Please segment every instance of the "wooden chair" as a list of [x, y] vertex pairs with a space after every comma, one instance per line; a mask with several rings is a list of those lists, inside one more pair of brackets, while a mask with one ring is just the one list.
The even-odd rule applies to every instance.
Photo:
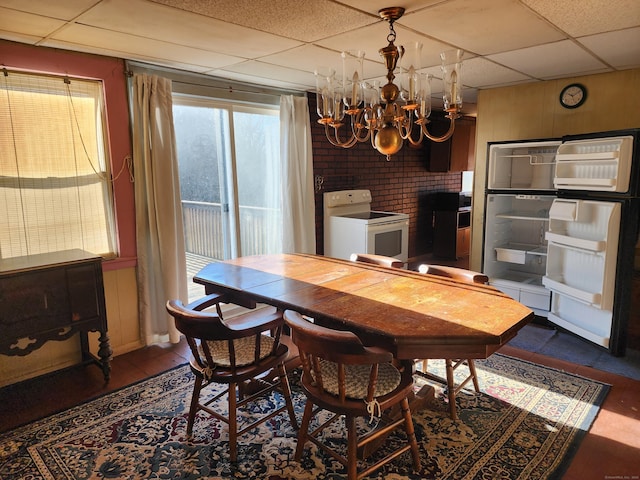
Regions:
[[[446, 381], [432, 374], [427, 371], [428, 362], [426, 359], [422, 361], [422, 371], [417, 371], [417, 373], [429, 378], [446, 384], [450, 415], [453, 420], [457, 420], [456, 402], [455, 397], [459, 392], [468, 382], [472, 381], [476, 392], [480, 392], [474, 361], [473, 359], [445, 359], [446, 377]], [[469, 283], [484, 284], [488, 284], [488, 277], [481, 273], [456, 267], [437, 265], [429, 265], [425, 264], [418, 267], [420, 273], [442, 276]], [[468, 367], [469, 375], [459, 384], [455, 386], [454, 377], [457, 368], [463, 365]]]
[[350, 260], [356, 262], [360, 262], [378, 265], [387, 267], [398, 268], [403, 268], [405, 263], [393, 257], [371, 254], [354, 253], [350, 256]]
[[[306, 441], [312, 442], [346, 467], [348, 480], [361, 479], [407, 451], [411, 452], [414, 470], [420, 471], [420, 461], [408, 398], [413, 389], [412, 362], [405, 362], [399, 369], [392, 364], [393, 357], [390, 352], [381, 348], [364, 346], [354, 333], [329, 329], [306, 320], [297, 312], [286, 310], [284, 317], [292, 332], [292, 340], [297, 345], [302, 363], [301, 384], [307, 398], [294, 459], [300, 462]], [[358, 450], [396, 429], [403, 425], [408, 441], [396, 450], [375, 463], [371, 461], [362, 470], [358, 470]], [[322, 430], [344, 415], [347, 434], [346, 455], [330, 446], [322, 436]], [[381, 425], [365, 434], [358, 434], [355, 421], [359, 417], [371, 418], [379, 416]], [[310, 422], [317, 412], [323, 409], [333, 413], [332, 417], [314, 430], [309, 432]], [[395, 406], [394, 412], [401, 410], [401, 416], [390, 419], [383, 413]]]
[[[284, 320], [281, 311], [270, 309], [265, 313], [257, 310], [225, 321], [222, 317], [219, 304], [223, 300], [223, 296], [212, 294], [185, 306], [178, 300], [167, 301], [166, 310], [174, 317], [177, 329], [185, 335], [192, 354], [190, 365], [195, 378], [193, 393], [188, 417], [187, 434], [191, 436], [197, 411], [202, 410], [228, 425], [230, 458], [232, 462], [237, 462], [237, 438], [262, 423], [287, 410], [292, 426], [298, 427], [292, 402], [289, 384], [284, 365], [289, 352], [287, 346], [280, 341]], [[284, 396], [284, 405], [255, 420], [250, 425], [238, 426], [237, 410], [279, 388]], [[211, 384], [224, 384], [229, 386], [210, 400], [201, 404], [200, 397], [202, 389]], [[228, 417], [218, 413], [211, 405], [228, 393]], [[215, 306], [215, 312], [202, 311]]]

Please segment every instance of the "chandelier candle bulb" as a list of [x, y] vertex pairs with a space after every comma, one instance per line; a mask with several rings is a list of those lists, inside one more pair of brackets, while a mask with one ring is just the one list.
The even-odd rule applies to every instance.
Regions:
[[414, 101], [415, 99], [415, 81], [414, 74], [415, 76], [415, 71], [412, 66], [409, 70], [409, 101]]
[[359, 82], [358, 72], [357, 71], [353, 73], [352, 83], [353, 83], [352, 87], [351, 106], [357, 107], [357, 106], [359, 102], [357, 96], [358, 98], [358, 91], [357, 93]]
[[457, 104], [457, 75], [455, 71], [454, 70], [451, 74], [451, 102], [455, 104], [456, 102]]

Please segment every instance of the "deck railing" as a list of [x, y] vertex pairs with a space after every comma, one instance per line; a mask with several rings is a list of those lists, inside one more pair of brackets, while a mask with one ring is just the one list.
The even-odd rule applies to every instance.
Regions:
[[[185, 236], [185, 247], [187, 252], [219, 260], [225, 260], [225, 249], [224, 240], [230, 236], [225, 234], [225, 228], [222, 204], [214, 203], [190, 201], [182, 201], [183, 217]], [[276, 253], [281, 251], [281, 236], [279, 228], [281, 221], [281, 213], [270, 208], [239, 206], [241, 251], [242, 256], [267, 253]]]

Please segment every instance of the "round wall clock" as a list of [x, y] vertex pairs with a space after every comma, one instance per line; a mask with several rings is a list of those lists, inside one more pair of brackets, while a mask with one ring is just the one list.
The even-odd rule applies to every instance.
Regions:
[[563, 88], [560, 94], [559, 99], [562, 106], [569, 109], [579, 108], [586, 100], [587, 96], [587, 91], [585, 86], [581, 84], [577, 83], [573, 83], [568, 85]]

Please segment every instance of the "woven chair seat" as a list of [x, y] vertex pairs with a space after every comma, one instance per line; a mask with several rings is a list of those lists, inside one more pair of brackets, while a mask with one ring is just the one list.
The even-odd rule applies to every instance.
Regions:
[[[365, 399], [367, 395], [371, 365], [364, 365], [351, 364], [345, 366], [346, 388], [345, 397], [353, 399]], [[400, 384], [401, 378], [401, 374], [398, 369], [389, 363], [380, 363], [378, 373], [378, 380], [375, 388], [374, 397], [380, 397], [385, 395], [394, 390]], [[336, 363], [325, 360], [321, 360], [322, 377], [324, 390], [334, 395], [339, 396], [338, 381], [338, 367]]]
[[[235, 353], [236, 365], [237, 367], [249, 365], [255, 363], [255, 347], [256, 343], [255, 336], [234, 339], [233, 342]], [[231, 366], [229, 350], [229, 345], [227, 340], [221, 340], [219, 341], [207, 341], [214, 364], [217, 365], [227, 367]], [[274, 345], [274, 338], [267, 335], [260, 335], [260, 353], [259, 358], [262, 359], [270, 355]], [[201, 358], [205, 358], [204, 353]]]

